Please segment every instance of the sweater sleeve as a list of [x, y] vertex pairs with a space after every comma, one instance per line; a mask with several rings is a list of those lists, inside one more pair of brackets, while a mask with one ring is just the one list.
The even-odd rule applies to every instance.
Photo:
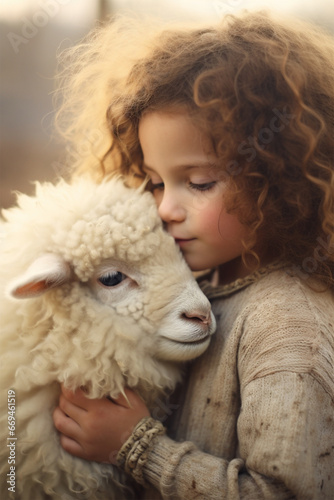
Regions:
[[[289, 373], [279, 373], [258, 379], [249, 384], [245, 390], [243, 407], [238, 422], [238, 434], [240, 446], [239, 456], [229, 461], [200, 451], [195, 445], [189, 442], [178, 443], [165, 436], [157, 438], [144, 468], [144, 476], [161, 494], [165, 500], [187, 499], [254, 500], [274, 500], [297, 499], [304, 500], [329, 499], [334, 486], [333, 481], [333, 452], [334, 448], [333, 415], [333, 404], [329, 396], [313, 377]], [[276, 397], [277, 387], [285, 387], [285, 398]], [[278, 418], [272, 419], [273, 413]], [[261, 395], [266, 394], [265, 399]]]

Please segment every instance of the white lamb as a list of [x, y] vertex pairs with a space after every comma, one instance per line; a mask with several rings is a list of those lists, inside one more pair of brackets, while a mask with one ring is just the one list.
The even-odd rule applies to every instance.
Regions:
[[181, 363], [199, 356], [208, 347], [215, 325], [209, 303], [198, 287], [172, 238], [164, 231], [151, 194], [125, 187], [121, 180], [115, 178], [98, 185], [87, 179], [81, 179], [71, 185], [62, 180], [57, 184], [37, 185], [35, 198], [19, 194], [18, 206], [3, 212], [5, 237], [1, 252], [1, 452], [1, 499], [12, 498], [23, 500], [62, 499], [111, 499], [130, 498], [130, 493], [117, 485], [126, 480], [115, 467], [107, 464], [90, 463], [72, 456], [62, 450], [52, 420], [52, 411], [58, 403], [61, 382], [72, 390], [84, 385], [92, 398], [116, 397], [126, 385], [136, 389], [152, 408], [158, 394], [174, 388], [181, 376]]

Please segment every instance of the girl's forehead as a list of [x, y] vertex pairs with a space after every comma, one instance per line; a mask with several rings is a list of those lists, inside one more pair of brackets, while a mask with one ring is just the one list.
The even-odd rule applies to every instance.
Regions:
[[178, 163], [193, 165], [200, 161], [202, 164], [206, 158], [213, 155], [213, 150], [209, 138], [198, 128], [193, 123], [190, 116], [186, 113], [153, 112], [144, 116], [139, 124], [139, 139], [144, 157], [144, 161], [148, 167], [151, 167], [150, 161], [162, 156], [175, 157]]
[[197, 126], [196, 126], [190, 114], [185, 110], [180, 109], [172, 111], [163, 109], [158, 111], [146, 112], [139, 121], [138, 133], [140, 144], [144, 143], [148, 139], [154, 138], [161, 140], [163, 137], [166, 142], [170, 140], [172, 141], [179, 142], [185, 139], [189, 142], [196, 144], [200, 141], [201, 143], [208, 142], [208, 136]]

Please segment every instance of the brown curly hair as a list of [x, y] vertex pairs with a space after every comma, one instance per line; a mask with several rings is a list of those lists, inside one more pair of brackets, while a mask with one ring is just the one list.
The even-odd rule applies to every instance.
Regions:
[[[316, 276], [331, 287], [334, 282], [334, 194], [333, 137], [334, 97], [333, 38], [320, 29], [302, 21], [283, 19], [261, 12], [244, 12], [239, 15], [226, 17], [217, 25], [208, 27], [186, 26], [147, 26], [142, 22], [120, 19], [93, 34], [75, 53], [79, 55], [70, 86], [73, 90], [66, 103], [81, 89], [81, 100], [87, 99], [88, 92], [82, 92], [84, 87], [93, 89], [94, 77], [96, 97], [91, 91], [90, 115], [86, 104], [86, 118], [103, 114], [107, 118], [98, 125], [101, 136], [94, 154], [95, 162], [80, 157], [78, 172], [89, 171], [97, 173], [100, 164], [104, 176], [117, 169], [127, 176], [145, 177], [142, 171], [142, 154], [138, 138], [138, 126], [143, 113], [157, 110], [181, 108], [188, 112], [196, 125], [210, 138], [218, 158], [219, 173], [230, 183], [229, 198], [225, 202], [229, 212], [237, 214], [240, 220], [250, 228], [251, 236], [245, 247], [243, 258], [248, 264], [255, 257], [258, 263], [267, 256], [290, 262], [295, 272], [303, 277]], [[79, 129], [67, 128], [67, 136], [78, 137]], [[109, 54], [114, 46], [119, 55], [113, 58]], [[105, 63], [109, 57], [109, 73]]]

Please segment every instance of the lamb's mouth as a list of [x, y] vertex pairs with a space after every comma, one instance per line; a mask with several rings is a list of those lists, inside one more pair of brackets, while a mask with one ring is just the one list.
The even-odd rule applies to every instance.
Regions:
[[188, 361], [197, 357], [205, 351], [209, 345], [211, 336], [207, 334], [206, 336], [199, 338], [196, 340], [185, 341], [185, 340], [172, 339], [166, 336], [160, 336], [160, 342], [158, 345], [158, 349], [157, 356], [158, 358], [170, 361], [179, 361], [181, 362]]
[[210, 335], [208, 335], [198, 340], [192, 341], [180, 341], [166, 337], [162, 337], [162, 338], [167, 340], [172, 343], [179, 345], [189, 346], [193, 346], [200, 345], [204, 343], [210, 339]]

